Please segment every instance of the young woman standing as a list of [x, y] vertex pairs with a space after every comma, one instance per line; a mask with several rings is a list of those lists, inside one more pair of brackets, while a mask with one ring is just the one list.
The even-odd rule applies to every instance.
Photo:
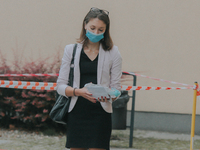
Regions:
[[65, 48], [64, 55], [62, 59], [62, 64], [60, 69], [59, 76], [57, 82], [57, 92], [62, 95], [69, 97], [72, 97], [69, 110], [67, 129], [67, 138], [66, 147], [72, 150], [84, 150], [88, 149], [93, 150], [102, 150], [109, 149], [110, 138], [111, 134], [112, 127], [111, 122], [112, 105], [105, 97], [101, 97], [97, 100], [83, 86], [87, 83], [91, 83], [98, 84], [111, 88], [115, 88], [120, 90], [121, 86], [120, 84], [120, 80], [122, 73], [121, 66], [122, 68], [122, 59], [117, 47], [113, 43], [109, 31], [110, 26], [109, 13], [108, 11], [95, 8], [91, 8], [87, 15], [85, 16], [80, 37], [77, 42], [78, 43], [74, 62], [74, 78], [73, 87], [68, 86], [68, 80], [70, 65], [73, 49], [74, 44], [67, 45]]

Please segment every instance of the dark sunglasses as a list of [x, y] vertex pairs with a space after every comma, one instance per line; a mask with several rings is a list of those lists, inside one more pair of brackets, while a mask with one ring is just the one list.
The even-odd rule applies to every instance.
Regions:
[[89, 10], [92, 11], [96, 12], [105, 13], [107, 15], [109, 15], [109, 12], [107, 10], [103, 10], [95, 7], [93, 7]]

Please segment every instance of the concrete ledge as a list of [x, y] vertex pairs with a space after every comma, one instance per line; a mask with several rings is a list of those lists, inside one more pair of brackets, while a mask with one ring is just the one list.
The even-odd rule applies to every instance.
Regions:
[[[168, 113], [150, 112], [141, 112], [137, 111], [135, 112], [134, 123], [134, 129], [146, 130], [161, 131], [177, 133], [185, 133], [190, 134], [191, 130], [191, 115], [189, 114], [182, 114]], [[195, 131], [195, 135], [200, 135], [200, 115], [196, 115]], [[130, 117], [131, 111], [127, 111], [127, 126], [130, 126]]]

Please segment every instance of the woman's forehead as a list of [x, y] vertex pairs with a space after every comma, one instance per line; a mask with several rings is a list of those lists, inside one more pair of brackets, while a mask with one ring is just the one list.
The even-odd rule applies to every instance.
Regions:
[[90, 19], [90, 21], [86, 24], [100, 27], [106, 27], [106, 24], [101, 20], [97, 18], [92, 18], [94, 19]]

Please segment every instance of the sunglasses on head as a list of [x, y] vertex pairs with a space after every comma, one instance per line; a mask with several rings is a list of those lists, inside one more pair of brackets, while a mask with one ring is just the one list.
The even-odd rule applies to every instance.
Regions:
[[92, 11], [96, 12], [105, 13], [107, 15], [109, 15], [109, 12], [107, 10], [103, 10], [95, 7], [93, 7], [89, 10]]

